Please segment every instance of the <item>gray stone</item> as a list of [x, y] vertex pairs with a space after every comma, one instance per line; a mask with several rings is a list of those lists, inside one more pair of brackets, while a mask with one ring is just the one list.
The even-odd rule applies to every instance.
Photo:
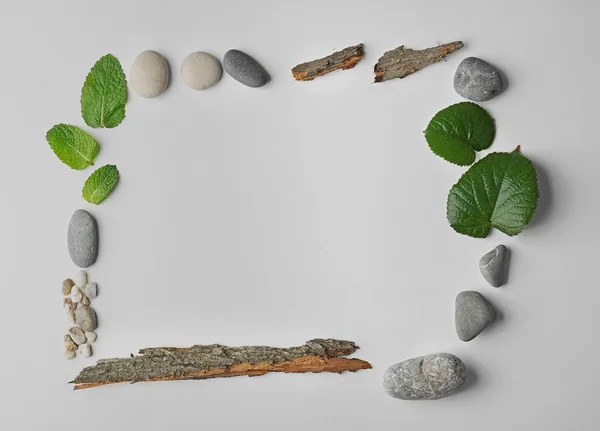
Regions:
[[499, 245], [491, 251], [482, 256], [479, 262], [479, 268], [482, 275], [489, 284], [494, 287], [499, 287], [503, 285], [505, 281], [506, 271], [505, 265], [506, 261], [507, 249], [504, 245]]
[[85, 285], [85, 293], [88, 298], [95, 298], [97, 295], [98, 288], [97, 287], [97, 283], [93, 282], [90, 282]]
[[407, 400], [431, 400], [443, 398], [453, 394], [459, 390], [466, 382], [466, 369], [464, 363], [456, 356], [446, 353], [439, 353], [410, 359], [391, 366], [384, 372], [383, 385], [386, 393], [392, 397]]
[[226, 52], [223, 61], [223, 65], [226, 72], [233, 78], [244, 85], [255, 88], [264, 86], [270, 79], [269, 75], [263, 67], [255, 60], [247, 54], [238, 50], [233, 49]]
[[157, 52], [152, 50], [146, 50], [139, 54], [133, 62], [129, 78], [130, 84], [134, 91], [143, 98], [153, 98], [161, 94], [166, 90], [169, 80], [169, 68], [165, 58]]
[[205, 52], [198, 51], [190, 54], [186, 57], [182, 63], [181, 70], [182, 80], [191, 88], [197, 90], [204, 90], [214, 85], [220, 80], [222, 73], [222, 68], [220, 63], [217, 58]]
[[457, 294], [455, 305], [455, 323], [458, 336], [461, 340], [467, 342], [473, 339], [492, 323], [495, 321], [497, 316], [495, 310], [486, 298], [478, 292], [474, 291], [464, 291]]
[[75, 313], [76, 323], [83, 331], [87, 332], [91, 332], [95, 330], [97, 326], [97, 321], [96, 314], [93, 308], [89, 306], [81, 306], [76, 309]]
[[73, 214], [68, 227], [68, 247], [69, 253], [74, 264], [81, 268], [86, 268], [95, 263], [98, 251], [98, 231], [96, 222], [93, 216], [84, 210], [80, 209]]
[[456, 92], [461, 96], [470, 100], [480, 102], [489, 100], [502, 92], [504, 88], [504, 83], [500, 73], [497, 69], [485, 61], [475, 57], [468, 57], [463, 60], [458, 67], [454, 77], [454, 87]]

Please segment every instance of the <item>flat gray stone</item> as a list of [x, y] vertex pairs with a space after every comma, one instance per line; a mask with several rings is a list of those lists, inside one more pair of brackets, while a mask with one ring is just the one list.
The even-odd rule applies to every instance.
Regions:
[[97, 327], [97, 319], [96, 314], [93, 308], [89, 306], [79, 306], [75, 311], [76, 325], [80, 327], [84, 332], [90, 332], [94, 331]]
[[480, 102], [489, 100], [502, 92], [504, 88], [504, 83], [500, 73], [497, 69], [485, 61], [475, 57], [468, 57], [461, 62], [456, 71], [454, 78], [454, 87], [456, 92], [461, 96], [470, 100]]
[[456, 356], [446, 353], [438, 353], [430, 355], [414, 358], [395, 364], [388, 368], [384, 374], [383, 385], [387, 394], [395, 398], [406, 400], [433, 400], [443, 398], [455, 393], [466, 383], [466, 368], [463, 362]]
[[489, 284], [494, 287], [499, 287], [503, 285], [505, 281], [506, 271], [505, 264], [506, 266], [506, 259], [507, 249], [504, 245], [500, 245], [495, 248], [480, 258], [479, 263], [479, 268], [482, 275]]
[[270, 79], [269, 75], [263, 67], [255, 60], [247, 54], [238, 50], [233, 49], [226, 52], [223, 61], [223, 66], [226, 72], [233, 78], [244, 85], [255, 88], [264, 86]]
[[470, 341], [482, 332], [486, 328], [495, 321], [497, 316], [495, 310], [486, 298], [478, 292], [474, 291], [464, 291], [457, 294], [455, 305], [455, 322], [457, 334], [460, 339], [465, 342]]
[[70, 256], [74, 264], [81, 268], [86, 268], [95, 263], [98, 251], [98, 231], [96, 222], [93, 216], [84, 210], [80, 209], [73, 214], [68, 227], [68, 248]]

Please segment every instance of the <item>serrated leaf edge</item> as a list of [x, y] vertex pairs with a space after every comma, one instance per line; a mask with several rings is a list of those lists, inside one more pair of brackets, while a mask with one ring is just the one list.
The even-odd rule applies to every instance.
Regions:
[[[86, 180], [82, 189], [82, 196], [84, 200], [94, 205], [98, 205], [104, 201], [112, 192], [116, 186], [118, 182], [120, 177], [120, 173], [116, 165], [107, 164], [95, 170]], [[88, 183], [91, 179], [93, 175], [97, 173], [102, 169], [106, 168], [108, 167], [114, 167], [117, 174], [116, 181], [105, 198], [96, 203], [92, 202], [95, 193], [98, 188], [93, 192], [89, 199], [86, 198], [84, 194], [85, 189]]]
[[67, 143], [66, 144], [82, 157], [86, 161], [88, 162], [88, 165], [80, 169], [74, 168], [67, 164], [56, 151], [50, 142], [49, 135], [51, 130], [58, 126], [62, 126], [73, 127], [77, 128], [92, 138], [96, 144], [98, 148], [98, 153], [100, 148], [99, 144], [95, 138], [90, 135], [82, 129], [76, 126], [64, 123], [58, 123], [49, 129], [46, 134], [46, 140], [50, 147], [53, 152], [62, 163], [71, 169], [77, 171], [81, 171], [85, 169], [89, 166], [95, 166], [93, 162], [94, 159], [90, 160], [79, 151]]

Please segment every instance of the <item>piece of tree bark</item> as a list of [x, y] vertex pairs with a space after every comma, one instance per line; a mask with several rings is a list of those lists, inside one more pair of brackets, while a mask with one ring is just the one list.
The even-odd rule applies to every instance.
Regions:
[[349, 359], [344, 357], [354, 352], [359, 348], [353, 342], [331, 339], [314, 339], [299, 347], [283, 348], [260, 346], [229, 347], [216, 344], [212, 345], [198, 345], [187, 348], [178, 348], [168, 347], [143, 349], [138, 352], [143, 356], [99, 360], [96, 365], [84, 368], [71, 383], [75, 384], [74, 389], [84, 389], [113, 383], [200, 379], [237, 376], [259, 376], [269, 372], [299, 373], [312, 372], [324, 372], [341, 373], [345, 371], [355, 371], [372, 368], [369, 363], [359, 359]]
[[374, 67], [375, 78], [374, 82], [380, 82], [395, 78], [403, 78], [431, 64], [441, 61], [449, 54], [463, 47], [462, 41], [456, 41], [450, 43], [422, 50], [417, 50], [407, 49], [402, 46], [387, 52], [382, 56]]
[[305, 81], [309, 81], [338, 69], [346, 70], [352, 68], [363, 58], [364, 54], [363, 44], [349, 47], [323, 58], [300, 64], [296, 66], [292, 69], [292, 74], [296, 80]]

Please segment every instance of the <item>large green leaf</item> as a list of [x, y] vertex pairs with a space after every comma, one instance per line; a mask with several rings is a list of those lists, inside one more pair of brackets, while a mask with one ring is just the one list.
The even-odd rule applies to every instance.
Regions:
[[82, 191], [83, 198], [90, 203], [98, 205], [112, 192], [118, 181], [119, 177], [119, 171], [115, 165], [106, 165], [100, 168], [99, 168], [90, 175], [86, 181]]
[[450, 191], [447, 203], [447, 217], [450, 224], [457, 232], [474, 237], [482, 238], [487, 236], [492, 226], [510, 236], [519, 234], [531, 220], [536, 210], [539, 193], [536, 170], [531, 161], [521, 154], [518, 147], [513, 153], [491, 153], [468, 169]]
[[107, 54], [98, 60], [88, 74], [82, 89], [81, 100], [81, 109], [83, 118], [86, 124], [93, 128], [98, 128], [102, 127], [113, 128], [120, 124], [125, 116], [125, 106], [127, 99], [127, 89], [125, 75], [118, 59], [111, 54]]
[[489, 148], [495, 137], [495, 126], [494, 121], [482, 107], [472, 102], [462, 102], [446, 108], [437, 113], [430, 122], [425, 131], [425, 137], [432, 151], [437, 155], [452, 163], [463, 166], [472, 164], [475, 160], [477, 151]]
[[74, 170], [82, 170], [92, 164], [99, 151], [99, 146], [96, 140], [91, 136], [79, 128], [75, 126], [64, 124], [58, 124], [51, 128], [46, 134], [46, 138], [50, 146], [59, 159]]

